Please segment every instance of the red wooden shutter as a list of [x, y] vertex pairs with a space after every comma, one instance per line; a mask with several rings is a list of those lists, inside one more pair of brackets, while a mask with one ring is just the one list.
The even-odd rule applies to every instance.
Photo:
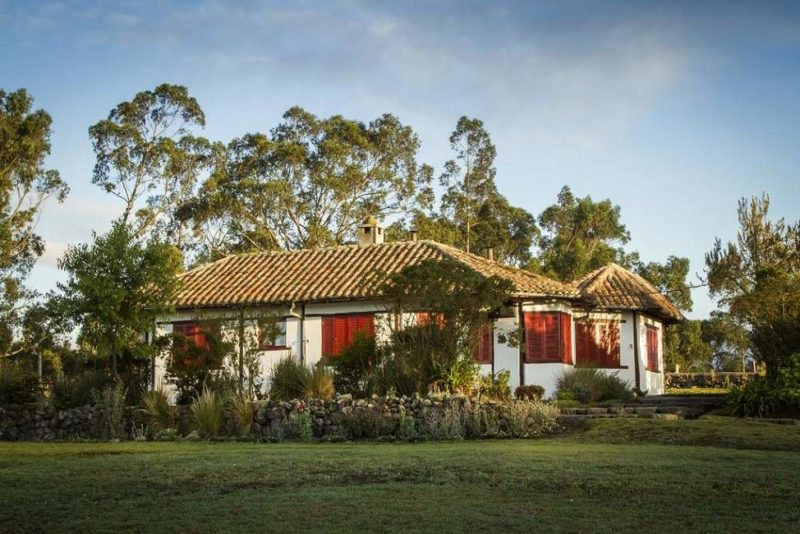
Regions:
[[579, 365], [590, 365], [593, 360], [593, 356], [592, 351], [594, 343], [594, 330], [593, 323], [587, 320], [583, 320], [575, 323], [576, 333], [576, 360]]
[[544, 315], [544, 350], [543, 359], [547, 361], [551, 361], [555, 362], [561, 360], [561, 339], [559, 326], [559, 315], [555, 313], [548, 313]]
[[332, 316], [322, 317], [322, 356], [330, 356], [335, 354], [334, 349], [334, 341], [335, 317]]
[[532, 362], [541, 361], [543, 356], [543, 343], [544, 321], [541, 313], [526, 313], [524, 315], [526, 338], [526, 347], [525, 362]]
[[478, 341], [475, 353], [475, 360], [480, 363], [492, 364], [493, 358], [493, 331], [491, 323], [482, 325], [478, 333]]
[[346, 346], [348, 341], [349, 321], [347, 316], [334, 316], [333, 351], [331, 354], [335, 356], [339, 355], [342, 349]]
[[560, 323], [561, 345], [561, 361], [566, 364], [572, 364], [572, 348], [571, 315], [564, 313], [560, 313]]
[[659, 371], [658, 352], [658, 329], [648, 325], [646, 328], [647, 352], [647, 370], [658, 372]]
[[620, 323], [617, 321], [608, 321], [601, 324], [600, 336], [602, 352], [601, 366], [611, 368], [620, 366]]

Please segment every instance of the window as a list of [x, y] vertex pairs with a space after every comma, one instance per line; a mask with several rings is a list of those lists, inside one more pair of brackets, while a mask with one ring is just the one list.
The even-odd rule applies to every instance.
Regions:
[[612, 368], [620, 367], [620, 325], [619, 321], [603, 320], [583, 320], [575, 322], [576, 334], [576, 360], [578, 365]]
[[355, 338], [356, 334], [360, 332], [370, 335], [375, 335], [374, 314], [350, 314], [348, 315], [342, 315], [324, 316], [322, 319], [322, 355], [326, 357], [329, 356], [337, 356], [343, 349], [351, 344]]
[[659, 365], [658, 328], [647, 324], [646, 329], [647, 361], [647, 365], [646, 370], [654, 372], [660, 372]]
[[572, 363], [571, 352], [571, 318], [569, 314], [558, 312], [538, 312], [524, 314], [526, 346], [525, 363]]
[[258, 328], [259, 350], [279, 350], [287, 348], [286, 339], [286, 320], [278, 321], [259, 321]]
[[209, 344], [204, 331], [200, 324], [188, 321], [173, 323], [173, 334], [178, 334], [183, 336], [186, 340], [191, 342], [198, 347], [209, 349]]
[[476, 347], [475, 356], [476, 362], [483, 364], [491, 364], [493, 361], [493, 332], [492, 323], [485, 323], [480, 329], [478, 333], [478, 342]]
[[444, 315], [440, 313], [422, 312], [417, 312], [417, 326], [425, 326], [432, 323], [436, 324], [438, 327], [443, 328], [445, 324], [445, 320]]

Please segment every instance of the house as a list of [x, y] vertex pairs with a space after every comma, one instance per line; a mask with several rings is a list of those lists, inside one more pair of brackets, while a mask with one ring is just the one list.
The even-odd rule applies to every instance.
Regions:
[[[593, 272], [577, 282], [566, 284], [537, 274], [509, 267], [489, 259], [432, 241], [418, 240], [383, 243], [383, 229], [369, 217], [359, 229], [359, 244], [328, 248], [233, 255], [182, 273], [182, 288], [176, 301], [174, 313], [157, 317], [155, 335], [181, 332], [202, 345], [204, 336], [198, 322], [208, 317], [221, 320], [222, 337], [238, 347], [238, 354], [256, 354], [257, 373], [266, 377], [277, 360], [289, 355], [311, 365], [326, 357], [333, 357], [361, 331], [374, 333], [378, 340], [387, 340], [393, 328], [421, 318], [412, 311], [397, 318], [380, 299], [380, 290], [385, 277], [426, 260], [447, 258], [461, 263], [483, 276], [497, 276], [509, 281], [513, 288], [506, 305], [495, 313], [491, 327], [482, 334], [476, 357], [484, 374], [510, 370], [512, 389], [521, 384], [539, 384], [552, 395], [558, 375], [577, 364], [593, 365], [618, 373], [632, 385], [653, 394], [663, 392], [662, 325], [682, 320], [680, 312], [641, 277], [613, 264]], [[156, 359], [152, 382], [158, 386], [164, 383], [166, 355]], [[509, 333], [518, 332], [520, 343], [508, 343]], [[262, 319], [266, 314], [275, 318], [266, 329]]]

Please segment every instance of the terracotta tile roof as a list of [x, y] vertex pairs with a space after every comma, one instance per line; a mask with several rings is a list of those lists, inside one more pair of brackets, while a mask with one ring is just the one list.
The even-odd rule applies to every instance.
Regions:
[[375, 298], [384, 280], [382, 274], [392, 274], [425, 260], [450, 258], [463, 263], [482, 275], [488, 276], [497, 275], [514, 283], [514, 297], [547, 297], [578, 298], [578, 291], [570, 286], [543, 276], [498, 264], [482, 257], [431, 241], [412, 242], [398, 242], [360, 246], [354, 245], [329, 248], [233, 255], [188, 271], [180, 275], [183, 287], [175, 303], [176, 308], [206, 307], [249, 304], [317, 302]]
[[590, 273], [584, 277], [571, 284], [579, 290], [584, 300], [591, 306], [603, 309], [640, 310], [652, 313], [669, 322], [678, 322], [683, 320], [683, 316], [679, 309], [674, 305], [650, 283], [640, 276], [614, 263], [611, 263]]

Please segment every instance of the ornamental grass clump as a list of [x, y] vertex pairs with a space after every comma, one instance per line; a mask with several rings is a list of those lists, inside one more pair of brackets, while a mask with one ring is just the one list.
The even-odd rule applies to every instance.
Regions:
[[200, 436], [206, 439], [217, 436], [224, 423], [224, 406], [221, 398], [212, 390], [204, 388], [203, 393], [195, 398], [190, 409], [193, 428], [200, 434]]
[[602, 402], [610, 400], [631, 400], [634, 395], [627, 382], [619, 377], [617, 372], [608, 374], [595, 368], [574, 368], [563, 372], [557, 381], [556, 390], [556, 397], [560, 400], [576, 400], [582, 403], [589, 403]]
[[319, 363], [313, 366], [307, 376], [307, 380], [305, 393], [308, 398], [324, 400], [329, 400], [333, 398], [335, 393], [334, 380], [334, 375], [332, 371], [320, 361]]
[[152, 429], [157, 432], [175, 428], [177, 420], [177, 408], [169, 403], [168, 397], [166, 393], [162, 388], [157, 390], [147, 391], [143, 394], [142, 399], [148, 419], [149, 424]]
[[254, 406], [252, 401], [243, 396], [237, 395], [231, 395], [228, 400], [227, 407], [227, 411], [233, 423], [235, 433], [240, 436], [251, 434], [254, 418]]
[[269, 394], [272, 399], [285, 401], [302, 398], [306, 393], [307, 387], [311, 379], [311, 371], [304, 365], [291, 356], [280, 359], [274, 366], [272, 370]]

